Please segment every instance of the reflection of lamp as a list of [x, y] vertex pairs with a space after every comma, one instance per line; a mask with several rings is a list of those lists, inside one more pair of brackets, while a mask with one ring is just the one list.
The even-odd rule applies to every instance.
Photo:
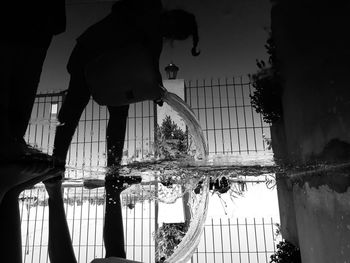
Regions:
[[179, 70], [179, 69], [175, 64], [172, 63], [168, 64], [165, 68], [165, 69], [168, 79], [176, 79], [177, 75], [177, 73]]

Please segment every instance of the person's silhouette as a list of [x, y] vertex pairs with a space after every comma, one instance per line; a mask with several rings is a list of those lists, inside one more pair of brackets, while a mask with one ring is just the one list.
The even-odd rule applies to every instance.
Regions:
[[[25, 143], [24, 136], [27, 128], [39, 82], [44, 60], [53, 36], [62, 33], [65, 29], [65, 0], [52, 0], [49, 5], [45, 0], [33, 1], [5, 1], [1, 5], [2, 12], [0, 19], [2, 27], [0, 35], [0, 77], [1, 93], [0, 108], [1, 118], [0, 141], [0, 251], [2, 261], [18, 263], [22, 261], [21, 230], [18, 202], [18, 197], [21, 191], [43, 180], [55, 177], [61, 174], [60, 169], [54, 167], [54, 158], [31, 147]], [[69, 249], [64, 252], [69, 254]]]
[[[195, 16], [183, 10], [163, 10], [161, 0], [151, 0], [147, 1], [137, 0], [122, 0], [113, 4], [111, 13], [102, 20], [88, 28], [78, 39], [75, 47], [70, 57], [67, 67], [70, 77], [68, 92], [58, 115], [58, 121], [63, 124], [57, 127], [55, 136], [53, 156], [62, 160], [66, 159], [69, 146], [82, 113], [89, 101], [91, 94], [86, 81], [85, 72], [86, 66], [93, 60], [109, 51], [130, 45], [139, 44], [146, 48], [152, 55], [153, 64], [157, 68], [158, 82], [162, 87], [162, 79], [159, 69], [159, 60], [162, 49], [163, 39], [182, 40], [193, 37], [192, 55], [197, 56], [198, 33]], [[123, 226], [120, 197], [120, 193], [124, 190], [123, 186], [125, 182], [129, 184], [141, 182], [141, 178], [127, 177], [118, 176], [118, 167], [121, 162], [129, 105], [113, 106], [107, 106], [109, 113], [109, 119], [107, 129], [107, 166], [110, 168], [105, 180], [106, 202], [104, 232], [104, 238], [107, 258], [111, 256], [125, 258]]]

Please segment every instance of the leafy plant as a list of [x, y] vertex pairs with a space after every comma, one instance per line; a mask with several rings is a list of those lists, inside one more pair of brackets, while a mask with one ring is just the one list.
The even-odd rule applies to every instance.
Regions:
[[277, 251], [272, 255], [269, 257], [271, 258], [270, 263], [301, 263], [301, 257], [299, 248], [287, 241], [281, 241], [277, 246]]
[[282, 83], [278, 60], [277, 61], [276, 54], [276, 50], [274, 42], [271, 33], [265, 46], [269, 55], [268, 65], [262, 60], [257, 60], [256, 62], [258, 69], [257, 73], [250, 75], [252, 85], [255, 89], [252, 95], [250, 95], [252, 105], [255, 109], [257, 113], [261, 113], [265, 122], [269, 123], [273, 123], [282, 118], [282, 105], [281, 101], [282, 93]]
[[180, 243], [182, 239], [185, 235], [187, 231], [188, 227], [186, 223], [163, 223], [163, 224], [158, 230], [155, 235], [155, 239], [157, 240], [158, 244], [158, 258], [162, 259], [163, 258], [167, 258], [172, 255], [174, 250], [179, 243]]
[[186, 132], [181, 129], [171, 118], [170, 116], [166, 116], [162, 122], [161, 126], [157, 126], [156, 134], [157, 138], [157, 154], [162, 158], [169, 159], [173, 159], [187, 153], [187, 136]]

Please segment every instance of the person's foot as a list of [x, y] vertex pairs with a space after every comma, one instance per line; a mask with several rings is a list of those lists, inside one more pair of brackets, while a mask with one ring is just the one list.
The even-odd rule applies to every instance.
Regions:
[[53, 169], [53, 173], [55, 173], [55, 177], [54, 175], [53, 177], [42, 181], [42, 182], [45, 186], [45, 188], [49, 196], [50, 197], [57, 196], [55, 195], [59, 192], [61, 192], [62, 186], [62, 181], [64, 177], [65, 169], [61, 167], [56, 167], [54, 171]]
[[97, 188], [106, 186], [105, 185], [105, 180], [101, 179], [99, 179], [87, 178], [86, 180], [85, 178], [83, 184], [84, 188], [91, 190]]
[[52, 167], [51, 163], [43, 162], [33, 162], [29, 163], [14, 163], [0, 164], [0, 176], [1, 180], [0, 195], [1, 199], [6, 192], [14, 188], [23, 189], [27, 189], [44, 180], [50, 179], [58, 176], [59, 168]]
[[7, 163], [18, 163], [45, 162], [52, 163], [52, 165], [61, 165], [62, 163], [60, 160], [48, 154], [44, 153], [38, 149], [33, 147], [28, 144], [23, 140], [17, 141], [9, 139], [8, 141], [1, 146], [0, 151], [0, 164]]
[[138, 184], [141, 183], [142, 179], [142, 177], [140, 176], [111, 176], [107, 175], [105, 181], [105, 186], [110, 186], [117, 190], [123, 191], [124, 190], [134, 184]]

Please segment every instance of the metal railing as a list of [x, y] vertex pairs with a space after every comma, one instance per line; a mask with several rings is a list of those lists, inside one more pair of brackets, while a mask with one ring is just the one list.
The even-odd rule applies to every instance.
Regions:
[[192, 263], [265, 263], [269, 262], [271, 256], [275, 251], [275, 245], [281, 238], [276, 235], [277, 226], [273, 219], [257, 218], [229, 219], [211, 219], [210, 223], [205, 225], [204, 232], [197, 250], [192, 258]]
[[261, 114], [256, 113], [251, 104], [250, 99], [253, 89], [251, 83], [246, 79], [242, 77], [222, 80], [218, 79], [217, 80], [189, 82], [186, 85], [186, 102], [189, 104], [196, 115], [206, 136], [210, 154], [248, 154], [252, 152], [260, 152], [268, 150], [264, 137], [270, 138], [270, 126], [263, 121]]
[[[249, 96], [252, 91], [251, 84], [240, 79], [189, 82], [185, 86], [185, 99], [197, 116], [202, 126], [209, 145], [210, 154], [248, 154], [252, 152], [268, 151], [264, 136], [269, 137], [269, 126], [263, 122], [262, 117], [252, 109]], [[266, 262], [267, 255], [275, 250], [272, 235], [266, 235], [273, 232], [272, 222], [253, 225], [255, 227], [268, 229], [262, 237], [257, 231], [254, 238], [250, 233], [251, 225], [246, 222], [242, 224], [232, 220], [227, 223], [216, 223], [206, 226], [202, 240], [192, 262]], [[79, 262], [89, 262], [94, 258], [104, 256], [104, 248], [102, 235], [104, 211], [104, 189], [87, 190], [80, 187], [64, 188], [65, 205], [68, 223], [71, 233], [74, 249]], [[91, 100], [82, 115], [68, 153], [66, 177], [77, 178], [92, 176], [97, 177], [102, 176], [106, 165], [106, 130], [108, 118], [108, 110]], [[48, 229], [47, 193], [42, 189], [33, 189], [23, 192], [20, 203], [22, 226], [22, 237], [24, 262], [32, 263], [49, 262], [47, 251]], [[155, 248], [153, 233], [156, 227], [156, 202], [151, 200], [140, 202], [127, 195], [123, 195], [124, 205], [123, 210], [127, 257], [144, 262], [154, 262]], [[140, 159], [154, 152], [156, 109], [153, 102], [147, 101], [130, 105], [124, 148], [124, 158]], [[52, 153], [57, 114], [62, 104], [65, 92], [38, 94], [33, 108], [31, 121], [25, 137], [29, 143], [48, 153]], [[254, 249], [250, 244], [255, 241], [265, 239], [265, 246]], [[215, 229], [232, 234], [230, 238], [222, 234], [218, 236], [222, 243], [218, 243]], [[248, 231], [244, 239], [243, 231]], [[209, 250], [214, 245], [214, 251]], [[245, 249], [244, 242], [248, 244]], [[238, 238], [239, 242], [233, 241]]]

